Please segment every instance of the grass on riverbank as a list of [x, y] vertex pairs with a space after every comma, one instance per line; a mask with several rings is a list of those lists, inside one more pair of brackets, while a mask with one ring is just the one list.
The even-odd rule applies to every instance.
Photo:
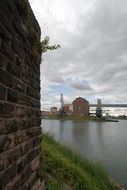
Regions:
[[116, 190], [115, 185], [111, 181], [106, 171], [98, 164], [94, 164], [86, 159], [80, 158], [82, 157], [74, 153], [69, 149], [60, 144], [53, 140], [53, 138], [48, 136], [47, 134], [43, 134], [42, 137], [42, 145], [43, 155], [44, 169], [47, 177], [47, 174], [53, 177], [49, 178], [46, 178], [46, 182], [47, 190], [62, 190], [66, 189], [65, 185], [75, 190]]

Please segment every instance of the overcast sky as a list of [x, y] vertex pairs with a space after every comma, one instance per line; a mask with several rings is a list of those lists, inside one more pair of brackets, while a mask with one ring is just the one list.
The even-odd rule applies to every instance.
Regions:
[[64, 94], [65, 103], [71, 103], [75, 98], [80, 96], [86, 99], [91, 103], [96, 103], [96, 98], [101, 98], [103, 103], [127, 103], [127, 0], [54, 0], [30, 0], [31, 5], [42, 30], [42, 37], [49, 36], [51, 44], [60, 44], [61, 48], [44, 54], [41, 66], [41, 93], [42, 97], [41, 101], [42, 105], [42, 109], [47, 109], [52, 106], [60, 106], [59, 100], [60, 98], [60, 93]]

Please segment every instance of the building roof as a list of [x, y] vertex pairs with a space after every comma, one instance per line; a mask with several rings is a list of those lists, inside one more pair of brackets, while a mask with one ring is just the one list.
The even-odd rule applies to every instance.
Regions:
[[81, 100], [89, 102], [85, 99], [85, 98], [79, 97], [74, 100], [74, 101]]

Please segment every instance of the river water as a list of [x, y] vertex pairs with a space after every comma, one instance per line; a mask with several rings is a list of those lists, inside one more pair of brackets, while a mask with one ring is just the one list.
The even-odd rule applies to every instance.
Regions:
[[76, 152], [80, 153], [83, 157], [87, 158], [92, 161], [96, 162], [100, 162], [108, 171], [111, 176], [118, 182], [127, 186], [127, 120], [121, 120], [118, 122], [97, 122], [87, 121], [81, 122], [66, 120], [67, 121], [57, 120], [53, 120], [43, 119], [41, 124], [44, 132], [47, 132], [54, 136], [55, 140], [56, 140], [62, 144], [66, 145]]

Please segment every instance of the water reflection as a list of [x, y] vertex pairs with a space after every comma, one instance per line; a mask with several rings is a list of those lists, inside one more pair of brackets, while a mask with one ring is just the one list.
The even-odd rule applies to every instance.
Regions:
[[117, 123], [101, 122], [79, 122], [71, 121], [49, 120], [43, 120], [42, 123], [43, 130], [46, 132], [50, 132], [54, 137], [59, 142], [69, 146], [75, 151], [79, 152], [81, 155], [93, 161], [98, 161], [105, 165], [111, 175], [117, 180], [121, 183], [123, 183], [127, 185], [127, 153], [126, 149], [127, 145], [127, 140], [126, 136], [127, 132], [127, 121], [121, 121]]
[[64, 131], [63, 133], [64, 127], [64, 122], [60, 120], [59, 123], [59, 127], [60, 125], [59, 130], [59, 141], [63, 141], [63, 137]]

